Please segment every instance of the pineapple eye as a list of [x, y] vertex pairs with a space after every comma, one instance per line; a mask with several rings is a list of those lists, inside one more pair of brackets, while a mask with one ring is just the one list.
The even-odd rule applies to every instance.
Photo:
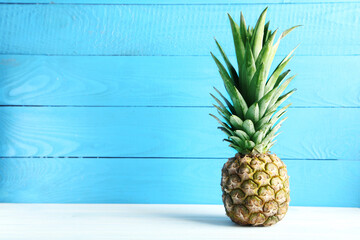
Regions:
[[265, 168], [270, 175], [272, 176], [276, 176], [280, 173], [278, 173], [278, 169], [275, 164], [271, 163], [267, 163], [265, 167]]
[[267, 185], [269, 182], [270, 176], [266, 173], [262, 171], [259, 171], [254, 174], [254, 180], [255, 180], [261, 185]]
[[266, 203], [265, 202], [264, 208], [264, 212], [267, 216], [271, 216], [276, 214], [278, 210], [278, 203], [275, 201], [270, 201]]
[[286, 167], [283, 167], [279, 169], [279, 174], [280, 176], [284, 181], [287, 177], [287, 171]]
[[231, 192], [231, 197], [234, 204], [241, 204], [243, 200], [243, 199], [246, 195], [245, 194], [242, 190], [238, 189], [235, 190]]
[[280, 191], [276, 193], [276, 198], [277, 202], [281, 203], [280, 204], [286, 201], [286, 194], [284, 190], [280, 190]]
[[239, 174], [250, 174], [254, 171], [252, 169], [248, 164], [245, 163], [241, 164], [241, 165], [239, 169]]
[[235, 189], [240, 188], [241, 183], [241, 179], [236, 175], [232, 175], [229, 177], [228, 184], [228, 188], [231, 189]]
[[241, 185], [241, 189], [248, 195], [252, 195], [255, 194], [258, 187], [256, 183], [252, 180], [248, 180], [244, 181]]
[[255, 213], [251, 214], [249, 221], [251, 224], [255, 225], [259, 225], [264, 223], [266, 219], [266, 218], [263, 213], [257, 212], [259, 213]]
[[259, 197], [255, 196], [250, 196], [245, 199], [245, 204], [248, 209], [252, 212], [255, 212], [262, 211], [262, 208], [263, 202]]

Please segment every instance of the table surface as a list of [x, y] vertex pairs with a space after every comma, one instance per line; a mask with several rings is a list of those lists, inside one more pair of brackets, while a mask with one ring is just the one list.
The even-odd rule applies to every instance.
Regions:
[[276, 225], [269, 227], [244, 227], [233, 224], [225, 215], [223, 206], [219, 205], [160, 205], [154, 204], [150, 205], [138, 204], [0, 204], [0, 239], [24, 239], [28, 240], [73, 239], [158, 239], [241, 239], [274, 239], [278, 240], [285, 239], [360, 239], [360, 208], [299, 207], [290, 207], [286, 217]]

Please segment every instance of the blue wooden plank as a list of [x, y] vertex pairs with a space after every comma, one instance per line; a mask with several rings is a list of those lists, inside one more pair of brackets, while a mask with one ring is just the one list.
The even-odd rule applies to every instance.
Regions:
[[[216, 121], [208, 116], [209, 112], [216, 113], [214, 108], [184, 108], [132, 107], [128, 108], [110, 107], [103, 108], [75, 107], [2, 107], [0, 111], [0, 150], [2, 156], [82, 156], [125, 157], [203, 157], [208, 158], [233, 156], [234, 152], [228, 147], [226, 142], [222, 142], [223, 134], [218, 130]], [[292, 108], [287, 114], [289, 118], [283, 125], [277, 144], [272, 150], [282, 158], [309, 159], [341, 159], [360, 160], [360, 121], [360, 108]]]
[[[239, 3], [239, 0], [58, 0], [54, 1], [48, 0], [2, 0], [0, 3], [29, 3], [36, 4], [40, 3], [51, 4], [97, 4], [101, 5], [108, 4], [133, 4], [131, 5], [140, 4], [231, 4], [264, 4], [270, 5], [277, 4], [304, 4], [313, 3], [313, 0], [273, 0], [269, 2], [262, 0], [241, 1], [241, 3]], [[338, 3], [340, 4], [346, 2], [358, 2], [358, 0], [317, 0], [316, 3]]]
[[[119, 105], [126, 106], [211, 106], [212, 102], [208, 92], [214, 92], [211, 86], [215, 86], [225, 92], [221, 79], [211, 57], [135, 57], [113, 56], [84, 57], [4, 55], [0, 57], [0, 105], [40, 105], [115, 106]], [[358, 84], [358, 78], [360, 66], [360, 56], [296, 56], [289, 65], [290, 69], [298, 75], [288, 88], [290, 89], [295, 87], [299, 90], [291, 98], [292, 106], [299, 107], [360, 107], [360, 84]], [[274, 61], [275, 67], [282, 57], [276, 57]]]
[[[129, 203], [190, 204], [221, 204], [220, 171], [225, 159], [183, 159], [179, 160], [169, 159], [56, 159], [0, 159], [0, 202], [21, 203]], [[291, 205], [296, 206], [323, 206], [346, 207], [360, 207], [360, 199], [359, 188], [360, 178], [358, 174], [360, 167], [360, 161], [322, 161], [286, 160], [288, 171], [290, 175]]]
[[[49, 4], [43, 5], [11, 4], [1, 4], [0, 9], [0, 53], [5, 54], [83, 55], [208, 55], [209, 51], [215, 49], [212, 37], [216, 36], [227, 52], [232, 52], [231, 34], [226, 13], [229, 12], [235, 19], [239, 19], [240, 10], [244, 12], [248, 23], [254, 24], [259, 14], [267, 4], [244, 5], [238, 4], [212, 5], [79, 5], [63, 5]], [[283, 30], [294, 25], [303, 24], [302, 28], [297, 30], [284, 40], [279, 52], [284, 55], [300, 42], [302, 44], [298, 51], [299, 55], [346, 55], [359, 54], [360, 48], [358, 41], [360, 30], [356, 25], [360, 20], [359, 10], [360, 2], [339, 4], [333, 3], [326, 4], [316, 3], [299, 5], [295, 4], [277, 4], [270, 7], [267, 18], [271, 20], [272, 26], [279, 27]]]

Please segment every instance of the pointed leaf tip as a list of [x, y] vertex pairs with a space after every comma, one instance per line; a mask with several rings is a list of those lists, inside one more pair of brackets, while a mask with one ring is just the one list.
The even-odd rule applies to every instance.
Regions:
[[259, 17], [255, 26], [253, 34], [251, 41], [252, 49], [253, 54], [255, 59], [257, 59], [259, 53], [262, 47], [263, 38], [264, 34], [265, 20], [266, 16], [267, 8], [265, 8]]
[[280, 39], [284, 38], [284, 37], [290, 33], [292, 31], [297, 28], [301, 26], [302, 25], [297, 25], [292, 27], [288, 29], [287, 29], [281, 34]]
[[268, 7], [267, 5], [263, 11], [262, 11], [261, 15], [262, 15], [267, 12], [268, 8]]

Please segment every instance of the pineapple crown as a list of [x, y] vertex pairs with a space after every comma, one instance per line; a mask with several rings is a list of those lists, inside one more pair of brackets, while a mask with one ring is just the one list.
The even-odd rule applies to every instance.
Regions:
[[220, 116], [226, 121], [224, 122], [217, 117], [210, 113], [221, 125], [219, 128], [229, 137], [223, 140], [230, 142], [230, 146], [242, 154], [250, 154], [267, 153], [274, 144], [274, 140], [281, 125], [286, 118], [282, 118], [287, 109], [291, 104], [284, 106], [277, 111], [278, 107], [297, 89], [294, 89], [282, 95], [286, 87], [295, 76], [285, 79], [291, 70], [282, 71], [291, 59], [296, 47], [281, 61], [269, 77], [268, 76], [270, 68], [281, 39], [294, 29], [300, 26], [295, 26], [284, 31], [274, 45], [274, 41], [277, 30], [273, 31], [269, 30], [269, 22], [265, 23], [267, 8], [265, 8], [257, 21], [255, 28], [246, 25], [244, 17], [241, 12], [240, 27], [228, 13], [232, 31], [238, 68], [237, 71], [230, 62], [219, 43], [215, 40], [217, 46], [223, 58], [227, 68], [211, 53], [219, 70], [219, 72], [231, 101], [222, 95], [221, 92], [214, 88], [221, 98], [225, 103], [225, 105], [217, 98], [213, 94], [209, 94], [215, 99], [217, 105], [214, 104]]

